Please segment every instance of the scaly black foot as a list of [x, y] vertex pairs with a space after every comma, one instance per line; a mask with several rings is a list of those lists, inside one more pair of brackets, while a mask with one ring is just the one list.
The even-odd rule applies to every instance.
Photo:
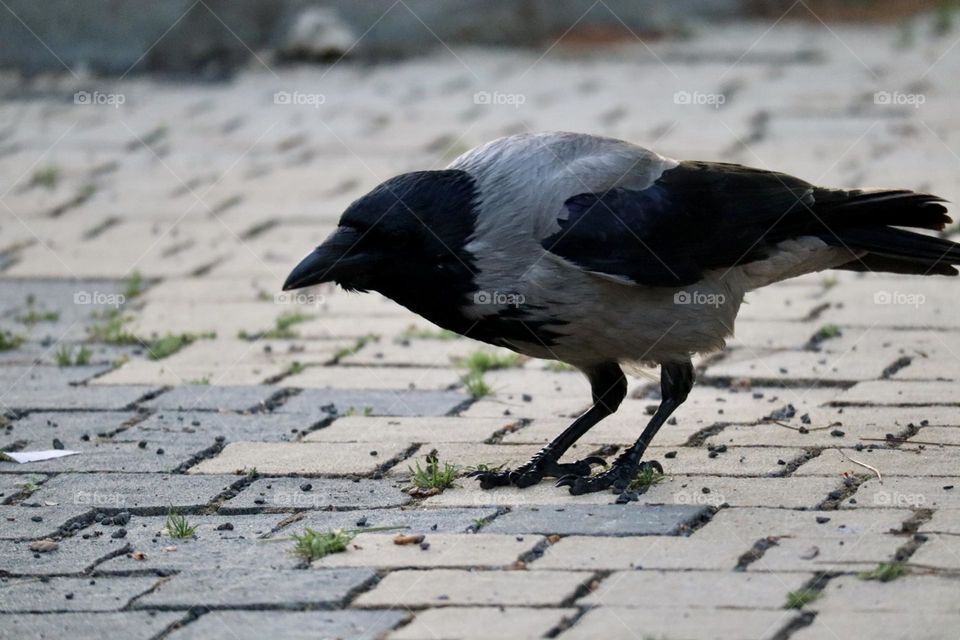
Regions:
[[593, 456], [571, 463], [558, 463], [552, 453], [541, 451], [528, 462], [513, 470], [495, 471], [475, 471], [468, 475], [478, 480], [482, 489], [489, 489], [499, 486], [513, 485], [519, 488], [527, 487], [538, 483], [545, 477], [573, 477], [590, 476], [593, 464], [607, 466], [607, 462], [601, 457]]
[[663, 469], [659, 462], [653, 461], [633, 463], [618, 458], [609, 470], [595, 476], [583, 476], [569, 475], [561, 477], [556, 483], [557, 487], [568, 486], [570, 494], [577, 495], [600, 491], [610, 488], [620, 491], [626, 490], [632, 480], [645, 469], [652, 468], [662, 474]]

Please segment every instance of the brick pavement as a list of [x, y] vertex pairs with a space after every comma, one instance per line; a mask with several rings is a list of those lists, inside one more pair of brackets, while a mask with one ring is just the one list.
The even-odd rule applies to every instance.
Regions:
[[[732, 25], [646, 46], [632, 41], [585, 58], [562, 44], [549, 54], [465, 49], [391, 64], [288, 68], [253, 65], [227, 84], [188, 85], [145, 79], [6, 78], [0, 143], [0, 327], [17, 346], [0, 352], [1, 447], [9, 452], [65, 446], [80, 455], [26, 466], [0, 461], [0, 638], [136, 638], [385, 637], [393, 639], [474, 638], [939, 638], [956, 637], [960, 580], [960, 394], [960, 322], [955, 311], [960, 282], [887, 276], [813, 275], [751, 295], [726, 353], [698, 360], [701, 383], [651, 450], [668, 474], [634, 502], [616, 505], [610, 493], [573, 497], [551, 485], [483, 492], [465, 477], [437, 495], [409, 495], [410, 469], [432, 450], [457, 468], [521, 461], [588, 404], [588, 386], [577, 374], [523, 359], [484, 375], [492, 393], [475, 399], [463, 385], [464, 359], [485, 346], [444, 334], [389, 301], [325, 288], [296, 297], [279, 294], [279, 284], [296, 260], [330, 231], [348, 201], [395, 172], [442, 165], [472, 145], [509, 132], [555, 128], [609, 134], [649, 145], [668, 155], [744, 162], [779, 169], [830, 185], [923, 188], [958, 202], [957, 50], [953, 33], [898, 48], [898, 30], [785, 23]], [[650, 379], [637, 379], [621, 412], [589, 433], [572, 453], [613, 455], [634, 439], [652, 404]], [[308, 529], [357, 531], [345, 550], [310, 562], [294, 554], [294, 537]], [[126, 96], [122, 107], [73, 103], [76, 89]], [[324, 95], [320, 106], [275, 103], [276, 92]], [[480, 91], [525, 97], [521, 105], [475, 103]], [[196, 528], [184, 538], [171, 537], [171, 509]], [[424, 536], [421, 544], [396, 547], [391, 529]], [[699, 96], [724, 96], [723, 104], [698, 104]], [[32, 550], [45, 538], [55, 550]]]

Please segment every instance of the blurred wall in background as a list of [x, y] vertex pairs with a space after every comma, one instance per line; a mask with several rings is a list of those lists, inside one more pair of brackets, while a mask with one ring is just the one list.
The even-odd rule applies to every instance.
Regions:
[[14, 68], [28, 74], [63, 70], [63, 65], [109, 74], [152, 71], [223, 74], [264, 50], [293, 58], [340, 57], [347, 49], [352, 56], [369, 57], [415, 54], [451, 43], [537, 45], [573, 30], [588, 42], [630, 29], [645, 36], [677, 29], [689, 18], [704, 20], [741, 16], [748, 0], [602, 0], [438, 0], [149, 0], [5, 0], [6, 8], [0, 8], [0, 68]]

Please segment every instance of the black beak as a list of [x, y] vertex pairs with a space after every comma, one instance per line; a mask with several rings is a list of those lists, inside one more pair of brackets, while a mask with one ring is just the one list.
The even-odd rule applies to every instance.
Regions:
[[327, 282], [349, 283], [370, 270], [372, 257], [356, 248], [361, 235], [356, 231], [347, 227], [340, 227], [318, 247], [298, 264], [288, 276], [283, 286], [284, 291], [301, 288]]

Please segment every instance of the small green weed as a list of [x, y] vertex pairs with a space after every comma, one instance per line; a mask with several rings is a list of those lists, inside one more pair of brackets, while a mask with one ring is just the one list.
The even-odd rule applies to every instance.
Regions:
[[801, 589], [787, 594], [787, 599], [786, 608], [791, 609], [801, 609], [806, 605], [814, 601], [819, 597], [820, 593], [809, 589]]
[[483, 373], [489, 371], [518, 367], [521, 361], [519, 354], [509, 353], [501, 353], [485, 350], [479, 350], [472, 353], [467, 357], [456, 360], [458, 366], [467, 368], [471, 373]]
[[168, 513], [165, 528], [168, 536], [174, 538], [190, 538], [194, 536], [197, 527], [189, 524], [186, 516], [182, 515], [171, 509]]
[[460, 467], [449, 463], [443, 463], [442, 469], [437, 455], [427, 455], [426, 460], [426, 466], [422, 468], [418, 460], [414, 468], [408, 467], [412, 474], [411, 482], [416, 489], [435, 489], [440, 491], [453, 486], [459, 474]]
[[55, 358], [58, 366], [62, 367], [71, 366], [80, 366], [89, 364], [92, 356], [92, 351], [85, 346], [81, 345], [75, 353], [73, 348], [67, 345], [62, 345], [55, 355]]
[[489, 384], [485, 381], [481, 372], [475, 372], [471, 371], [461, 379], [469, 395], [475, 400], [491, 395], [493, 391]]
[[861, 573], [857, 576], [863, 580], [874, 580], [882, 582], [889, 582], [909, 573], [911, 568], [899, 563], [881, 563], [874, 569], [868, 572]]
[[310, 528], [306, 528], [303, 534], [293, 534], [292, 537], [295, 542], [294, 552], [308, 562], [319, 559], [331, 554], [345, 551], [356, 535], [354, 531], [339, 530], [341, 529], [325, 532], [319, 532]]
[[24, 337], [12, 334], [7, 331], [0, 331], [0, 352], [16, 349], [26, 341]]

